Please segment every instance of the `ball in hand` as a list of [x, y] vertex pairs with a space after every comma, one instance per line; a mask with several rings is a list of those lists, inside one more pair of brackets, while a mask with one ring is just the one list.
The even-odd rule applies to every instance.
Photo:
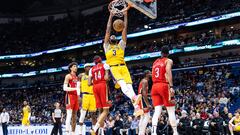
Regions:
[[113, 29], [117, 32], [121, 32], [122, 31], [124, 27], [124, 23], [123, 20], [119, 19], [118, 19], [114, 21], [113, 24]]

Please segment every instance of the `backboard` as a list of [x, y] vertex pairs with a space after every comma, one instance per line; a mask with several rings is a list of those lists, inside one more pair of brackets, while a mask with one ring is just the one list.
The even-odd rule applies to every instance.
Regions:
[[133, 7], [135, 8], [149, 17], [153, 19], [156, 19], [157, 17], [157, 0], [152, 0], [152, 2], [144, 2], [146, 1], [150, 1], [148, 0], [124, 0]]

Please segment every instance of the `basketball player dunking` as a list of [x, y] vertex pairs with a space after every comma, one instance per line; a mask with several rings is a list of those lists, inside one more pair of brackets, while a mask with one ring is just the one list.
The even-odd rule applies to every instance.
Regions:
[[110, 67], [110, 71], [114, 79], [121, 88], [122, 92], [129, 98], [133, 101], [133, 105], [135, 109], [134, 114], [136, 116], [143, 114], [143, 110], [140, 109], [138, 104], [141, 99], [141, 95], [136, 95], [133, 89], [131, 77], [125, 62], [124, 57], [127, 39], [127, 31], [128, 15], [128, 11], [124, 11], [124, 27], [122, 31], [122, 38], [119, 43], [115, 35], [109, 35], [111, 34], [112, 22], [113, 15], [111, 12], [108, 20], [104, 43], [103, 45], [106, 57], [106, 62]]
[[140, 108], [143, 109], [144, 113], [145, 114], [141, 115], [139, 123], [139, 135], [144, 135], [146, 134], [145, 131], [149, 121], [150, 117], [150, 107], [151, 109], [150, 104], [148, 99], [148, 95], [149, 87], [148, 82], [151, 77], [151, 72], [150, 70], [146, 70], [145, 72], [144, 70], [144, 77], [141, 81], [139, 85], [138, 92], [138, 94], [142, 94], [142, 99], [140, 103], [139, 104]]
[[75, 62], [73, 62], [69, 64], [68, 69], [70, 73], [65, 76], [65, 78], [63, 86], [63, 90], [66, 91], [66, 98], [65, 100], [67, 113], [66, 120], [66, 129], [67, 135], [71, 134], [70, 133], [70, 129], [71, 121], [72, 119], [72, 134], [75, 135], [76, 122], [77, 112], [79, 109], [79, 105], [80, 85], [79, 80], [76, 74], [77, 74], [77, 72], [78, 64]]
[[172, 99], [174, 95], [173, 83], [172, 74], [172, 68], [173, 62], [171, 59], [167, 58], [169, 54], [169, 50], [167, 46], [163, 46], [161, 50], [161, 53], [162, 57], [158, 59], [153, 63], [152, 72], [152, 78], [153, 84], [151, 93], [152, 97], [153, 105], [155, 109], [154, 114], [152, 120], [152, 135], [157, 135], [156, 130], [157, 132], [157, 126], [158, 120], [161, 114], [163, 104], [167, 109], [168, 114], [169, 118], [169, 121], [173, 129], [173, 135], [178, 135], [177, 128], [176, 118], [175, 113], [175, 104], [173, 99], [172, 101]]

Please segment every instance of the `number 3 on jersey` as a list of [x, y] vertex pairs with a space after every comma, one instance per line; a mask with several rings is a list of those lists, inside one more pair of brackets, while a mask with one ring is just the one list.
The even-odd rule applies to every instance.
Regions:
[[101, 79], [102, 77], [101, 72], [99, 71], [94, 73], [95, 75], [95, 80]]
[[160, 74], [160, 72], [159, 74], [160, 70], [159, 68], [155, 68], [155, 74], [156, 72], [155, 77], [158, 78]]
[[116, 50], [113, 50], [113, 56], [116, 56]]

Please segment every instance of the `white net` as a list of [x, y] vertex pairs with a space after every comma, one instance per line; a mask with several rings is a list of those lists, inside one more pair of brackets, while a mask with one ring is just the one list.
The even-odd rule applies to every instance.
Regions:
[[113, 0], [109, 5], [108, 7], [110, 12], [112, 12], [113, 15], [119, 17], [123, 17], [123, 12], [127, 10], [128, 8], [127, 4], [125, 0]]

